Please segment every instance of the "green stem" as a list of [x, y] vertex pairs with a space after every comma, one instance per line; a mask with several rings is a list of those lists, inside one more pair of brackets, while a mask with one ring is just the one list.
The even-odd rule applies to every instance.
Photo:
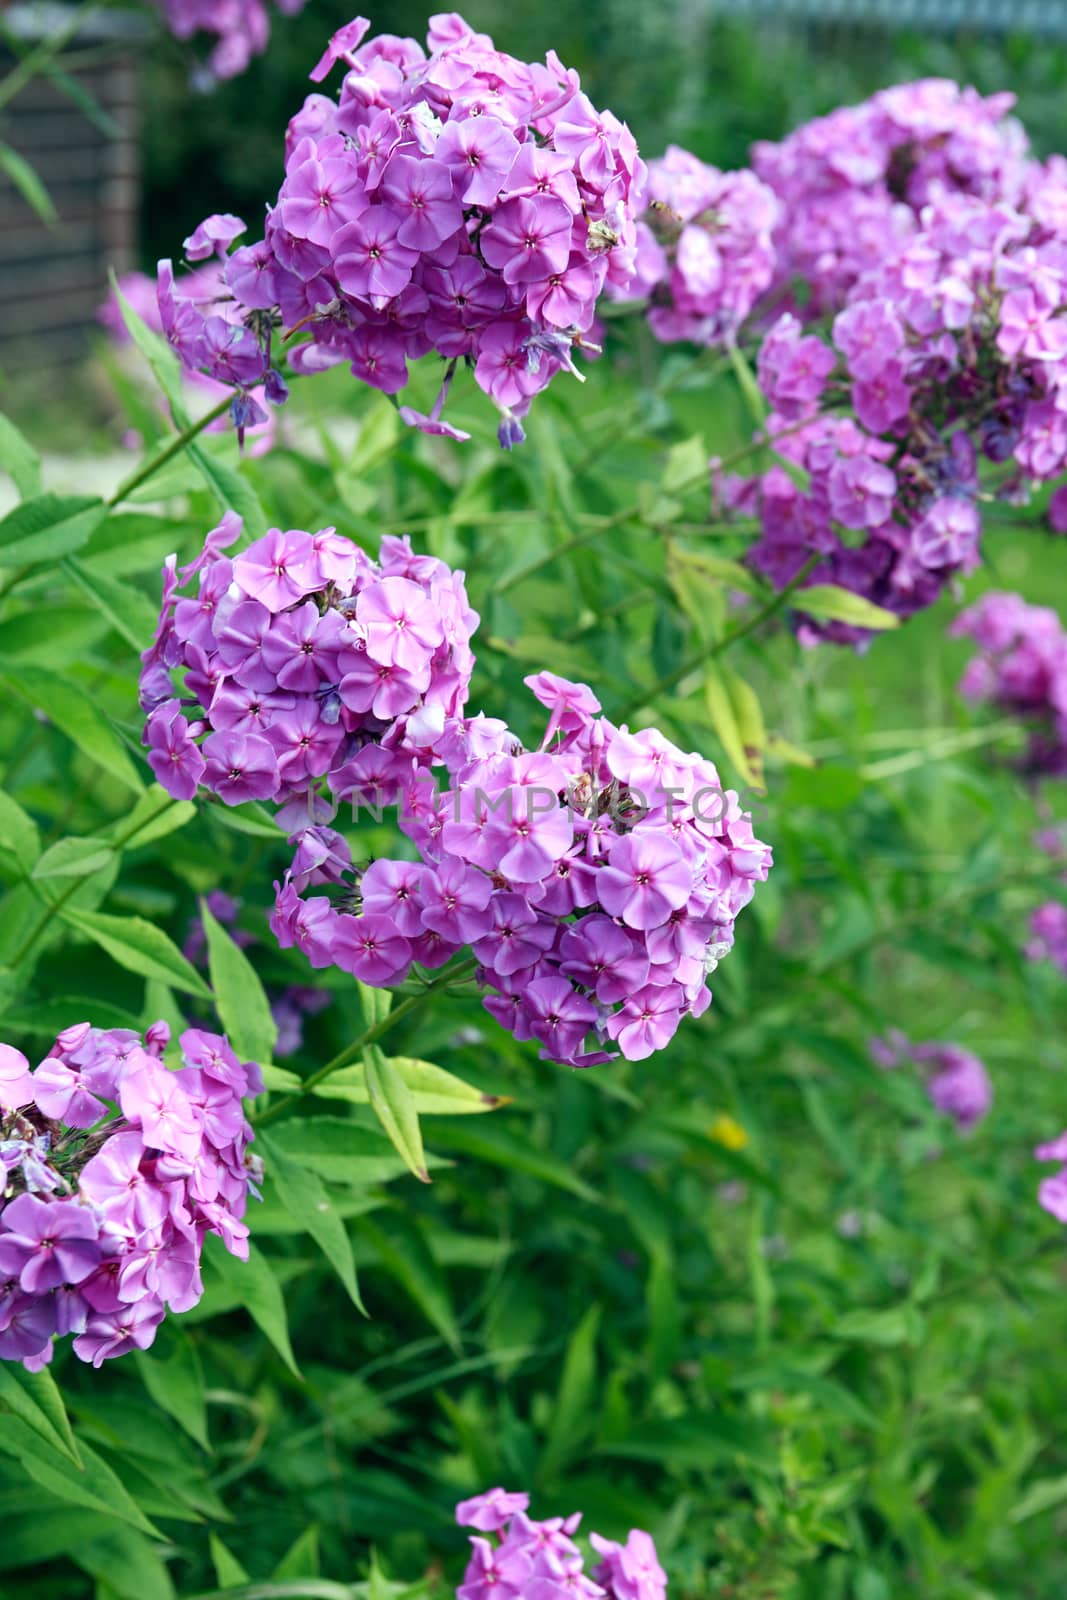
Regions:
[[141, 465], [137, 470], [123, 481], [106, 503], [109, 509], [113, 509], [156, 473], [161, 467], [178, 454], [214, 421], [223, 415], [232, 403], [232, 395], [227, 394], [203, 416], [177, 433], [157, 455]]
[[717, 658], [780, 611], [822, 558], [818, 553], [808, 559], [790, 582], [777, 592], [758, 610], [726, 635], [687, 658], [681, 665], [663, 677], [647, 691], [616, 714], [621, 720], [632, 715], [643, 706], [649, 704], [661, 694], [673, 688], [685, 678], [712, 659]]
[[1010, 737], [1018, 737], [1022, 731], [1018, 721], [1006, 719], [988, 726], [965, 731], [929, 744], [924, 748], [913, 750], [861, 767], [858, 775], [869, 781], [898, 776], [926, 765]]
[[[17, 968], [28, 956], [56, 915], [84, 883], [85, 878], [73, 878], [70, 883], [46, 908], [10, 963], [11, 968]], [[117, 853], [136, 834], [140, 832], [151, 822], [160, 816], [176, 802], [168, 795], [162, 805], [150, 815], [141, 818], [134, 824], [116, 836], [112, 842], [112, 849]]]
[[472, 974], [478, 965], [476, 958], [471, 958], [426, 985], [419, 993], [408, 997], [395, 1007], [380, 1021], [368, 1028], [331, 1060], [304, 1079], [299, 1088], [270, 1106], [255, 1119], [256, 1126], [261, 1127], [274, 1121], [335, 1073], [356, 1062], [366, 1047], [376, 1042], [405, 1017], [423, 1006], [434, 993], [448, 988]]
[[[633, 504], [598, 521], [596, 526], [576, 535], [525, 566], [497, 581], [489, 590], [492, 595], [500, 595], [539, 572], [559, 558], [581, 548], [628, 521], [643, 520], [644, 513], [640, 504]], [[761, 437], [719, 459], [714, 468], [716, 473], [728, 471], [751, 456], [774, 446], [777, 441], [810, 422], [810, 417], [776, 434], [773, 440]], [[711, 467], [669, 486], [670, 497], [683, 495], [699, 487], [711, 478]], [[719, 532], [727, 533], [744, 531], [744, 527], [734, 522], [724, 522], [719, 524], [710, 523], [702, 529], [704, 533]]]

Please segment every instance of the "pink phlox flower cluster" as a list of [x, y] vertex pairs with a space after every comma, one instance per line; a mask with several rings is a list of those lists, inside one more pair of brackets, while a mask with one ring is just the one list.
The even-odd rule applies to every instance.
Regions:
[[581, 1521], [581, 1512], [537, 1522], [528, 1517], [529, 1495], [496, 1488], [459, 1504], [456, 1509], [457, 1524], [479, 1530], [470, 1538], [473, 1552], [456, 1600], [665, 1600], [667, 1581], [651, 1537], [641, 1530], [631, 1530], [624, 1545], [592, 1533], [588, 1539], [600, 1560], [590, 1576], [584, 1570], [584, 1556], [574, 1537]]
[[368, 782], [389, 795], [407, 781], [415, 764], [432, 765], [447, 719], [458, 717], [466, 700], [473, 660], [470, 640], [478, 620], [468, 603], [462, 575], [431, 556], [415, 555], [406, 538], [383, 537], [377, 561], [336, 531], [271, 530], [232, 558], [223, 553], [240, 534], [241, 520], [229, 512], [194, 561], [179, 571], [172, 557], [165, 567], [163, 601], [156, 638], [143, 653], [140, 692], [149, 762], [160, 783], [177, 799], [190, 799], [202, 786], [228, 805], [269, 800], [286, 809], [281, 825], [304, 826], [332, 814], [337, 804]]
[[517, 61], [452, 13], [433, 17], [425, 51], [414, 39], [385, 35], [364, 43], [369, 24], [359, 17], [336, 33], [311, 78], [321, 82], [337, 63], [346, 68], [338, 100], [314, 92], [290, 122], [286, 143], [286, 175], [261, 242], [240, 247], [224, 261], [232, 309], [227, 319], [188, 315], [176, 294], [169, 262], [160, 264], [160, 296], [169, 338], [187, 365], [246, 391], [269, 367], [270, 329], [306, 330], [307, 340], [289, 351], [293, 369], [304, 374], [346, 362], [359, 379], [391, 395], [407, 382], [407, 362], [433, 352], [449, 362], [441, 396], [429, 416], [405, 406], [403, 420], [427, 432], [459, 435], [440, 416], [456, 364], [463, 360], [501, 413], [500, 439], [508, 447], [522, 440], [521, 420], [534, 396], [562, 369], [577, 373], [572, 354], [591, 330], [597, 298], [607, 284], [624, 290], [634, 271], [637, 217], [644, 203], [645, 169], [630, 131], [610, 112], [597, 110], [581, 90], [578, 75], [550, 52], [544, 66]]
[[[255, 458], [266, 454], [276, 442], [277, 422], [275, 409], [268, 407], [264, 384], [256, 383], [248, 391], [249, 410], [244, 425], [251, 439], [249, 454]], [[152, 331], [160, 334], [164, 332], [156, 283], [145, 274], [135, 271], [120, 276], [117, 281], [119, 288], [133, 310]], [[201, 307], [218, 305], [224, 313], [232, 308], [222, 280], [220, 263], [216, 260], [205, 262], [183, 278], [181, 287], [184, 295]], [[189, 402], [214, 404], [232, 392], [230, 386], [200, 371], [184, 368], [183, 376]], [[127, 346], [131, 341], [116, 298], [112, 292], [97, 312], [98, 319], [119, 346]], [[209, 423], [207, 432], [224, 432], [230, 427], [232, 419], [224, 415]], [[131, 448], [141, 448], [140, 434], [133, 433], [126, 437]], [[166, 400], [161, 396], [159, 400], [160, 409], [170, 412]]]
[[201, 1298], [200, 1256], [205, 1235], [216, 1233], [233, 1255], [247, 1259], [247, 1228], [242, 1220], [259, 1165], [247, 1150], [253, 1133], [243, 1114], [242, 1098], [264, 1089], [258, 1065], [239, 1062], [224, 1036], [188, 1028], [180, 1038], [183, 1067], [171, 1072], [160, 1059], [171, 1035], [162, 1021], [143, 1036], [124, 1029], [101, 1030], [82, 1022], [63, 1031], [34, 1071], [21, 1051], [0, 1044], [0, 1355], [37, 1370], [51, 1359], [54, 1338], [72, 1334], [75, 1355], [97, 1367], [103, 1360], [151, 1345], [166, 1310], [187, 1311]]
[[993, 1089], [985, 1066], [977, 1055], [959, 1045], [937, 1041], [913, 1043], [898, 1029], [892, 1029], [885, 1037], [870, 1039], [868, 1047], [872, 1060], [880, 1067], [889, 1071], [910, 1060], [924, 1070], [928, 1097], [935, 1109], [951, 1118], [961, 1133], [968, 1132], [987, 1115], [992, 1105]]
[[[456, 731], [447, 759], [453, 787], [442, 794], [419, 784], [399, 820], [420, 851], [421, 862], [378, 860], [356, 873], [338, 836], [316, 827], [299, 837], [294, 869], [278, 890], [272, 925], [282, 945], [302, 948], [316, 967], [335, 963], [370, 985], [387, 986], [404, 978], [412, 962], [438, 967], [465, 946], [472, 948], [489, 1013], [520, 1040], [537, 1040], [543, 1058], [578, 1067], [609, 1060], [608, 1043], [634, 1061], [665, 1048], [685, 1015], [700, 1016], [711, 1002], [706, 977], [733, 944], [735, 918], [770, 871], [771, 851], [754, 836], [750, 819], [708, 760], [682, 751], [654, 728], [632, 733], [599, 716], [599, 703], [588, 688], [543, 671], [525, 681], [550, 716], [541, 749], [526, 751], [503, 726], [476, 717]], [[340, 899], [303, 893], [313, 883], [330, 883]]]
[[1012, 715], [1025, 719], [1031, 730], [1024, 762], [1029, 773], [1062, 777], [1067, 775], [1067, 634], [1056, 612], [1047, 607], [1028, 604], [1019, 594], [995, 591], [984, 595], [956, 619], [950, 630], [952, 636], [972, 638], [979, 651], [968, 665], [958, 688], [967, 698], [987, 702]]
[[[764, 531], [748, 558], [777, 585], [790, 580], [813, 555], [822, 558], [806, 582], [837, 584], [905, 618], [932, 603], [953, 578], [971, 572], [980, 561], [980, 498], [1025, 501], [1033, 484], [1051, 481], [1067, 470], [1067, 320], [1060, 314], [1067, 295], [1067, 237], [1052, 235], [1044, 221], [1006, 204], [953, 192], [925, 206], [916, 230], [901, 248], [855, 282], [826, 339], [786, 312], [770, 329], [759, 353], [758, 379], [774, 410], [767, 427], [782, 452], [807, 470], [809, 489], [776, 467], [755, 479], [726, 482], [719, 490], [728, 506], [758, 515]], [[864, 630], [809, 620], [801, 631], [807, 640], [863, 641]], [[986, 479], [1000, 467], [999, 482], [979, 484], [980, 467]], [[1055, 500], [1049, 516], [1057, 526], [1061, 516]]]
[[760, 142], [753, 147], [752, 163], [757, 176], [772, 189], [781, 204], [774, 239], [777, 261], [775, 284], [783, 292], [802, 285], [806, 315], [822, 315], [842, 306], [855, 283], [919, 231], [922, 208], [952, 194], [972, 195], [991, 202], [1017, 203], [1032, 175], [1026, 137], [1019, 123], [1008, 116], [1015, 98], [1006, 93], [983, 97], [948, 80], [930, 79], [895, 86], [858, 105], [842, 108], [801, 126], [780, 143]]
[[[252, 58], [266, 51], [270, 36], [270, 19], [265, 0], [159, 0], [165, 23], [175, 37], [184, 41], [201, 32], [213, 35], [217, 41], [208, 58], [205, 86], [212, 81], [232, 78], [244, 73]], [[273, 0], [278, 9], [284, 16], [296, 16], [308, 0]]]
[[635, 276], [624, 295], [614, 290], [612, 297], [649, 299], [648, 321], [655, 337], [665, 343], [685, 341], [708, 346], [732, 338], [772, 282], [775, 259], [773, 234], [780, 207], [774, 193], [750, 171], [722, 172], [677, 146], [670, 146], [663, 157], [649, 162], [648, 209], [639, 225]]
[[272, 363], [272, 323], [270, 317], [257, 312], [247, 318], [224, 279], [226, 245], [244, 225], [240, 220], [226, 216], [209, 216], [184, 243], [188, 258], [200, 264], [176, 281], [170, 260], [158, 264], [156, 290], [157, 316], [159, 327], [190, 377], [215, 394], [233, 393], [229, 414], [243, 444], [245, 431], [265, 425], [270, 415], [262, 402], [277, 406], [288, 398], [288, 386]]

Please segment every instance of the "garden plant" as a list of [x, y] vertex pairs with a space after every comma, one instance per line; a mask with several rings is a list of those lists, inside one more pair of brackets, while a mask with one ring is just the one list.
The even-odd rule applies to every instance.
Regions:
[[[347, 21], [306, 64], [312, 88], [276, 130], [276, 179], [250, 220], [214, 209], [146, 275], [113, 277], [100, 342], [130, 460], [107, 496], [54, 487], [28, 421], [0, 416], [0, 467], [12, 491], [0, 528], [0, 1593], [24, 1600], [665, 1600], [1029, 1600], [1063, 1594], [1067, 1096], [1062, 1028], [1067, 955], [1067, 158], [1034, 153], [1012, 100], [928, 76], [812, 119], [730, 172], [679, 146], [638, 149], [623, 100], [602, 104], [555, 51], [548, 7], [541, 57], [529, 62], [450, 12], [415, 39]], [[199, 78], [239, 75], [301, 5], [161, 0], [176, 37], [211, 36]]]

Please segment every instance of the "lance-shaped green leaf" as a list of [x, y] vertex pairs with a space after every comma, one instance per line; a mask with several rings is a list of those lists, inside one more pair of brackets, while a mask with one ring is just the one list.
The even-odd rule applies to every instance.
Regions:
[[111, 576], [89, 568], [74, 556], [63, 562], [63, 569], [86, 595], [112, 628], [121, 635], [134, 650], [140, 652], [151, 638], [157, 623], [157, 609], [139, 590]]
[[247, 1571], [223, 1543], [215, 1533], [209, 1535], [209, 1547], [218, 1583], [222, 1589], [230, 1589], [249, 1582]]
[[207, 1429], [207, 1411], [204, 1376], [196, 1345], [182, 1328], [168, 1318], [150, 1351], [135, 1351], [135, 1359], [144, 1385], [152, 1399], [169, 1415], [205, 1450], [211, 1450]]
[[113, 271], [109, 273], [111, 288], [127, 331], [136, 348], [144, 357], [169, 404], [176, 426], [182, 428], [189, 422], [185, 401], [181, 363], [165, 339], [159, 334], [151, 330], [135, 310], [121, 289]]
[[107, 508], [99, 497], [46, 493], [24, 501], [0, 520], [0, 567], [14, 567], [41, 561], [52, 563], [83, 547], [107, 515]]
[[[509, 1097], [487, 1094], [434, 1064], [422, 1060], [403, 1057], [391, 1057], [390, 1062], [411, 1091], [418, 1115], [457, 1115], [486, 1113], [509, 1103]], [[370, 1097], [364, 1064], [356, 1064], [335, 1073], [312, 1092], [317, 1096], [361, 1104], [369, 1103]], [[280, 1088], [282, 1084], [274, 1083], [271, 1087]]]
[[482, 1160], [506, 1170], [518, 1171], [567, 1191], [590, 1203], [598, 1203], [600, 1196], [573, 1171], [571, 1166], [551, 1154], [532, 1146], [527, 1136], [519, 1137], [495, 1118], [472, 1123], [468, 1120], [458, 1123], [450, 1119], [434, 1125], [434, 1143], [454, 1152]]
[[457, 1351], [461, 1348], [460, 1335], [444, 1274], [434, 1256], [422, 1225], [418, 1220], [399, 1211], [393, 1211], [381, 1217], [380, 1221], [364, 1216], [357, 1218], [354, 1223], [355, 1228], [371, 1247], [384, 1268], [411, 1297], [452, 1348]]
[[766, 421], [769, 409], [768, 404], [749, 362], [732, 338], [727, 338], [726, 345], [728, 357], [752, 423], [756, 429], [762, 429]]
[[16, 1362], [1, 1362], [0, 1367], [0, 1403], [56, 1451], [80, 1469], [82, 1461], [62, 1398], [52, 1375], [47, 1368], [32, 1374]]
[[898, 615], [879, 606], [850, 591], [834, 585], [815, 585], [798, 590], [793, 597], [794, 607], [821, 619], [837, 621], [874, 630], [884, 630], [899, 627], [901, 619]]
[[393, 997], [392, 992], [386, 989], [375, 988], [360, 981], [356, 985], [363, 1017], [368, 1027], [380, 1024], [388, 1015], [392, 1006]]
[[364, 1052], [364, 1070], [369, 1102], [389, 1139], [411, 1172], [421, 1181], [427, 1183], [431, 1181], [427, 1169], [414, 1096], [401, 1074], [387, 1059], [377, 1046], [369, 1045]]
[[37, 826], [30, 815], [6, 791], [0, 790], [0, 849], [14, 857], [23, 872], [29, 873], [40, 856], [40, 841]]
[[59, 913], [68, 925], [103, 948], [119, 965], [143, 977], [158, 980], [209, 1001], [212, 997], [211, 991], [196, 970], [162, 929], [140, 917], [126, 917], [94, 912], [83, 912], [67, 906]]
[[15, 1457], [21, 1468], [43, 1488], [64, 1501], [106, 1514], [151, 1535], [162, 1537], [138, 1507], [121, 1481], [105, 1460], [83, 1442], [79, 1445], [82, 1466], [76, 1466], [64, 1455], [60, 1454], [20, 1418], [11, 1415], [0, 1429], [0, 1450]]
[[0, 412], [0, 468], [11, 476], [20, 495], [24, 498], [38, 496], [41, 491], [41, 464], [39, 454], [12, 421]]
[[250, 1244], [248, 1260], [244, 1263], [229, 1253], [220, 1239], [210, 1234], [205, 1243], [205, 1254], [217, 1276], [221, 1278], [226, 1288], [248, 1312], [295, 1377], [301, 1377], [291, 1346], [284, 1294], [268, 1260], [254, 1245]]
[[87, 876], [107, 864], [114, 852], [114, 847], [107, 839], [70, 837], [58, 841], [47, 849], [41, 856], [33, 870], [32, 877], [38, 879], [59, 877], [66, 878]]
[[55, 207], [46, 187], [36, 171], [20, 153], [7, 143], [0, 142], [0, 167], [40, 220], [50, 226], [58, 221]]
[[126, 848], [141, 848], [186, 825], [197, 814], [193, 802], [173, 800], [158, 784], [153, 784], [141, 797], [129, 813], [113, 826], [112, 835]]
[[768, 741], [759, 700], [751, 686], [731, 669], [713, 660], [708, 665], [705, 680], [705, 702], [716, 733], [731, 764], [744, 784], [763, 789], [763, 752]]
[[261, 1134], [258, 1139], [266, 1160], [268, 1174], [275, 1184], [283, 1205], [313, 1238], [333, 1267], [354, 1304], [365, 1313], [358, 1286], [351, 1243], [344, 1224], [318, 1175], [307, 1166], [293, 1159], [269, 1135]]
[[232, 510], [242, 517], [246, 534], [256, 537], [267, 529], [268, 519], [263, 507], [250, 483], [241, 473], [223, 461], [209, 448], [197, 443], [188, 445], [188, 453], [206, 483], [213, 491], [222, 511]]
[[277, 1027], [259, 977], [248, 958], [214, 916], [204, 900], [201, 904], [201, 917], [207, 941], [210, 977], [219, 1017], [234, 1049], [241, 1058], [261, 1063], [270, 1061], [277, 1038]]
[[18, 695], [41, 712], [89, 758], [139, 796], [144, 783], [121, 740], [89, 694], [68, 680], [46, 669], [0, 658], [0, 687]]
[[601, 1307], [595, 1304], [588, 1309], [572, 1335], [568, 1348], [548, 1434], [538, 1467], [538, 1477], [545, 1482], [553, 1482], [587, 1436], [595, 1413], [596, 1367], [596, 1343], [600, 1325]]

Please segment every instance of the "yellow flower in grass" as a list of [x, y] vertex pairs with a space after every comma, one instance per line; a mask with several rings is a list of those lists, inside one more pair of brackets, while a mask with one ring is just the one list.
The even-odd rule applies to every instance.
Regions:
[[730, 1115], [722, 1114], [714, 1119], [707, 1130], [707, 1136], [713, 1141], [732, 1151], [739, 1151], [745, 1148], [748, 1142], [747, 1131]]

